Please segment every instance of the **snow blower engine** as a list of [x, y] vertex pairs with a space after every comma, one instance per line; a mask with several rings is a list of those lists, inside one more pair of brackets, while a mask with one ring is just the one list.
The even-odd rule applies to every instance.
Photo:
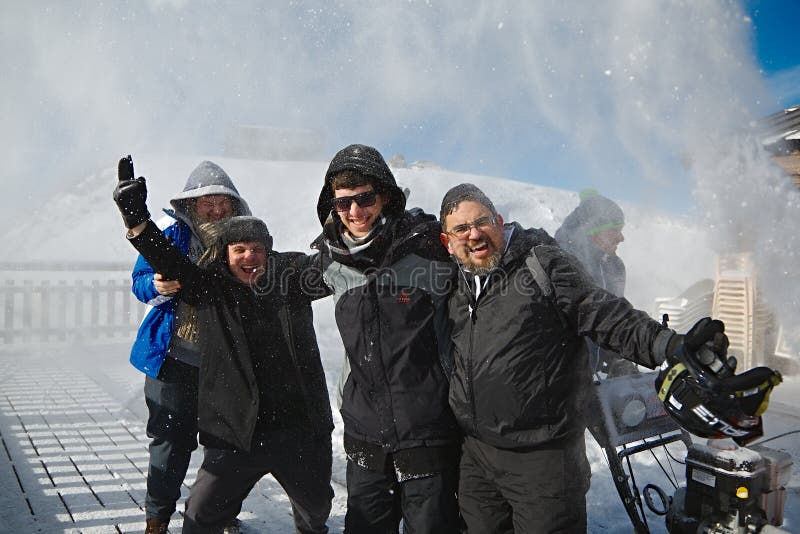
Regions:
[[[716, 356], [708, 347], [703, 346], [692, 350], [682, 347], [656, 372], [625, 375], [596, 380], [593, 413], [598, 414], [589, 429], [605, 453], [616, 488], [636, 534], [650, 533], [644, 506], [657, 516], [665, 516], [668, 532], [675, 534], [739, 534], [786, 532], [777, 527], [782, 526], [785, 489], [791, 475], [792, 458], [789, 454], [759, 445], [744, 447], [763, 435], [762, 413], [766, 410], [771, 389], [781, 381], [781, 374], [763, 366], [736, 375], [736, 359], [726, 356]], [[644, 452], [651, 453], [676, 491], [671, 497], [656, 484], [648, 484], [639, 490], [630, 457]], [[669, 461], [685, 465], [686, 486], [680, 486], [672, 468], [668, 470], [655, 455], [656, 449], [663, 449]], [[670, 447], [681, 441], [687, 448], [685, 463], [673, 456]], [[708, 444], [693, 443], [690, 434], [709, 439]]]
[[673, 496], [665, 518], [669, 533], [682, 534], [706, 533], [711, 534], [780, 533], [785, 531], [777, 527], [782, 525], [786, 486], [791, 475], [792, 458], [789, 454], [762, 446], [750, 448], [739, 448], [727, 441], [710, 441], [708, 445], [693, 444], [689, 447], [686, 459], [686, 487], [677, 488]]
[[[784, 532], [778, 528], [783, 522], [784, 489], [790, 478], [792, 461], [790, 454], [761, 446], [743, 447], [763, 435], [762, 414], [766, 411], [771, 390], [782, 381], [781, 374], [767, 367], [757, 367], [736, 375], [736, 360], [726, 354], [712, 352], [710, 342], [689, 349], [687, 342], [663, 365], [655, 381], [656, 389], [665, 409], [682, 428], [697, 436], [709, 438], [708, 445], [693, 443], [688, 448], [685, 464], [686, 486], [676, 490], [666, 514], [668, 532], [682, 534], [699, 533], [738, 534], [762, 532]], [[653, 512], [652, 502], [645, 487], [646, 502]]]

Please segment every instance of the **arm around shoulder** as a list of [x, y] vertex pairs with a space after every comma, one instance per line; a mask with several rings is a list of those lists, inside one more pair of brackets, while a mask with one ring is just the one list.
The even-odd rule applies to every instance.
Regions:
[[151, 220], [130, 229], [127, 235], [128, 239], [155, 272], [159, 272], [169, 279], [178, 279], [188, 285], [203, 274], [203, 270], [192, 263], [164, 234]]

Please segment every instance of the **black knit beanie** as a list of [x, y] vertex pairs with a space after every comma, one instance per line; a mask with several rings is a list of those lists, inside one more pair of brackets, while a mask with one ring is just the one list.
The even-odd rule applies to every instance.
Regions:
[[397, 185], [395, 178], [380, 152], [373, 147], [361, 144], [351, 144], [338, 152], [331, 161], [325, 175], [325, 182], [319, 197], [317, 208], [320, 221], [323, 225], [330, 213], [331, 207], [331, 200], [334, 195], [331, 184], [331, 179], [337, 174], [344, 171], [354, 171], [374, 179], [373, 186], [377, 192], [388, 197], [383, 209], [390, 215], [400, 215], [405, 209], [405, 196], [403, 192]]
[[466, 201], [473, 201], [478, 203], [490, 210], [493, 215], [498, 214], [492, 202], [478, 187], [470, 183], [463, 183], [449, 189], [442, 200], [440, 215], [440, 222], [444, 225], [445, 217], [454, 211], [461, 202]]

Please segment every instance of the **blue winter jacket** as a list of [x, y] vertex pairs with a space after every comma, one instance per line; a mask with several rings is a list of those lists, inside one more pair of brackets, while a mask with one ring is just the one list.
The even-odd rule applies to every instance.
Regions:
[[[134, 367], [151, 377], [157, 377], [167, 352], [172, 334], [175, 311], [175, 301], [173, 297], [160, 295], [156, 290], [153, 282], [154, 270], [140, 254], [132, 272], [132, 291], [138, 299], [152, 307], [142, 322], [131, 350], [130, 361]], [[173, 241], [183, 254], [187, 254], [192, 232], [188, 225], [177, 218], [176, 221], [164, 230], [164, 234]]]
[[[138, 299], [152, 307], [140, 326], [131, 351], [130, 360], [132, 365], [149, 376], [156, 379], [170, 344], [175, 316], [175, 301], [172, 297], [159, 295], [153, 283], [155, 271], [143, 257], [139, 256], [132, 272], [133, 283], [132, 290]], [[227, 195], [234, 200], [233, 215], [251, 215], [250, 208], [239, 194], [230, 177], [221, 167], [210, 161], [202, 161], [191, 173], [183, 190], [170, 200], [173, 211], [163, 210], [176, 221], [164, 229], [164, 233], [180, 250], [184, 255], [189, 255], [193, 232], [189, 225], [188, 204], [191, 200], [207, 195]], [[195, 251], [198, 260], [200, 251]]]

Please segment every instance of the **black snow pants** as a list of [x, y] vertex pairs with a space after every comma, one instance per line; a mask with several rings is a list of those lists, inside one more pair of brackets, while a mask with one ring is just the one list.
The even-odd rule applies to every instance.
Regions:
[[333, 491], [330, 483], [332, 463], [331, 436], [327, 435], [272, 447], [268, 450], [251, 453], [234, 450], [206, 448], [204, 460], [186, 503], [186, 509], [182, 533], [187, 534], [216, 534], [222, 532], [224, 526], [230, 524], [241, 510], [243, 501], [258, 481], [267, 474], [271, 474], [283, 488], [290, 500], [296, 531], [301, 534], [324, 534], [328, 532], [326, 523], [332, 507]]
[[348, 496], [345, 523], [345, 534], [398, 534], [402, 518], [404, 534], [457, 534], [460, 530], [456, 495], [457, 489], [457, 468], [454, 460], [452, 468], [420, 478], [411, 479], [399, 482], [389, 460], [384, 470], [377, 471], [364, 468], [351, 460], [347, 462], [347, 482]]
[[586, 457], [584, 435], [559, 443], [521, 451], [496, 448], [471, 437], [466, 437], [462, 449], [458, 495], [460, 511], [470, 533], [523, 534], [564, 533], [585, 533], [587, 528], [586, 502], [585, 497], [589, 487], [591, 471]]
[[149, 446], [149, 462], [145, 503], [146, 517], [168, 521], [176, 508], [176, 504], [181, 495], [181, 487], [187, 472], [192, 452], [198, 447], [197, 434], [198, 368], [167, 356], [161, 368], [158, 378], [146, 377], [144, 389], [145, 398], [148, 409], [147, 434], [152, 440]]

